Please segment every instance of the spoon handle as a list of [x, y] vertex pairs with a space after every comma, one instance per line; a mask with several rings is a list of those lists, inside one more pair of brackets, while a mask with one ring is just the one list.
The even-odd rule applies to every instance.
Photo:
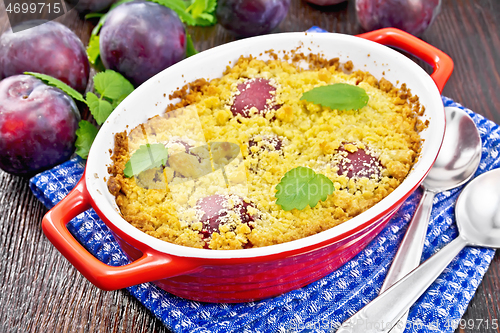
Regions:
[[372, 301], [341, 325], [341, 327], [336, 333], [378, 333], [387, 332], [395, 325], [397, 321], [426, 290], [456, 256], [468, 243], [460, 236], [454, 240], [425, 262]]
[[425, 190], [419, 203], [398, 250], [395, 256], [379, 293], [382, 293], [414, 269], [420, 264], [421, 256], [426, 234], [428, 227], [428, 223], [433, 203], [434, 193], [429, 191]]
[[[433, 205], [433, 200], [436, 193], [428, 191], [424, 187], [424, 191], [420, 201], [410, 222], [408, 228], [390, 267], [383, 284], [379, 292], [381, 294], [390, 287], [418, 266], [420, 262], [429, 220]], [[406, 327], [408, 312], [405, 313], [389, 333], [402, 333]]]

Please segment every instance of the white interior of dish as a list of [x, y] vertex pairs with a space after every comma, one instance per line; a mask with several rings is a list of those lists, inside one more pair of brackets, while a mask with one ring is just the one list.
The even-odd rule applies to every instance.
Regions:
[[[263, 256], [293, 250], [321, 242], [342, 234], [357, 227], [364, 222], [386, 213], [404, 196], [421, 182], [434, 162], [440, 148], [444, 134], [445, 118], [443, 106], [438, 89], [428, 74], [414, 62], [398, 52], [382, 45], [353, 36], [331, 33], [282, 33], [250, 38], [230, 43], [208, 50], [184, 60], [158, 74], [139, 87], [120, 104], [102, 127], [91, 149], [87, 163], [86, 178], [88, 190], [96, 205], [115, 226], [140, 241], [159, 251], [179, 256], [205, 258], [242, 258]], [[422, 153], [416, 165], [402, 184], [391, 194], [375, 206], [356, 217], [332, 229], [295, 241], [267, 247], [241, 250], [221, 251], [198, 249], [171, 244], [157, 239], [142, 232], [132, 226], [120, 216], [114, 197], [108, 191], [105, 179], [110, 178], [106, 168], [111, 162], [109, 150], [114, 148], [114, 133], [132, 129], [153, 116], [163, 113], [167, 105], [171, 103], [168, 96], [171, 92], [198, 78], [212, 79], [221, 76], [227, 65], [234, 64], [241, 55], [265, 59], [267, 50], [293, 50], [300, 46], [303, 53], [321, 53], [330, 58], [339, 57], [341, 62], [352, 60], [356, 69], [366, 70], [379, 79], [384, 77], [397, 86], [405, 82], [413, 93], [419, 96], [421, 103], [426, 107], [425, 118], [430, 120], [429, 126], [421, 135], [424, 141]]]

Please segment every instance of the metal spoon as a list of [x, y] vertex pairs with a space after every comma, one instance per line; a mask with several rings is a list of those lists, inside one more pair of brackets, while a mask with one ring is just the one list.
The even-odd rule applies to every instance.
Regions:
[[372, 301], [342, 325], [337, 333], [379, 333], [389, 331], [398, 320], [425, 291], [464, 247], [469, 245], [474, 246], [493, 248], [500, 248], [500, 169], [495, 169], [479, 176], [464, 188], [457, 201], [455, 209], [455, 215], [459, 233], [458, 237], [410, 273]]
[[[475, 124], [464, 110], [454, 107], [445, 107], [446, 119], [446, 131], [440, 152], [434, 164], [422, 184], [424, 191], [421, 199], [387, 275], [380, 291], [382, 293], [399, 280], [419, 265], [429, 220], [433, 204], [433, 198], [437, 193], [457, 187], [468, 181], [476, 171], [481, 158], [481, 140]], [[405, 313], [396, 326], [392, 329], [390, 333], [399, 333], [405, 330], [408, 313]]]

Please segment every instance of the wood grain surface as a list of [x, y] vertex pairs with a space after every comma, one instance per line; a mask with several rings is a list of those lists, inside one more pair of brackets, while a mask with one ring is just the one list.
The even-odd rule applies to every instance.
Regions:
[[[99, 290], [88, 282], [52, 245], [42, 233], [40, 222], [46, 210], [30, 192], [27, 179], [10, 175], [0, 171], [0, 246], [1, 250], [0, 273], [0, 333], [9, 332], [158, 332], [165, 333], [170, 331], [125, 290], [107, 292]], [[455, 60], [455, 70], [442, 94], [500, 124], [500, 0], [443, 0], [440, 14], [432, 26], [421, 38], [447, 53]], [[314, 25], [319, 26], [331, 32], [354, 34], [363, 32], [356, 20], [354, 0], [330, 7], [313, 6], [299, 0], [293, 0], [287, 17], [276, 31], [303, 31]], [[500, 332], [490, 327], [493, 319], [500, 321], [500, 260], [498, 252], [467, 310], [456, 332], [481, 333]], [[201, 51], [234, 40], [233, 36], [218, 25], [210, 28], [190, 27], [189, 31], [193, 38], [197, 49]], [[56, 20], [71, 28], [86, 44], [96, 20], [85, 21], [73, 10]], [[4, 3], [0, 0], [0, 34], [9, 28]], [[429, 71], [430, 67], [415, 59], [420, 64]]]

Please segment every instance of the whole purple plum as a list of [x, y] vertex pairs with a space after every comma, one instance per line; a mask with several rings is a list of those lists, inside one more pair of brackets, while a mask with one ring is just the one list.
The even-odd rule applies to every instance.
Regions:
[[308, 2], [316, 5], [323, 6], [328, 6], [338, 4], [343, 2], [347, 0], [305, 0]]
[[[17, 32], [8, 31], [0, 36], [0, 79], [30, 71], [50, 75], [64, 82], [73, 88], [83, 93], [86, 89], [89, 76], [90, 67], [84, 46], [80, 39], [68, 27], [53, 21], [49, 21], [29, 29]], [[23, 26], [31, 22], [24, 22]]]
[[238, 114], [246, 118], [251, 118], [250, 109], [255, 107], [260, 115], [265, 116], [267, 112], [279, 109], [282, 105], [277, 104], [275, 100], [276, 87], [271, 84], [269, 80], [261, 78], [252, 78], [254, 79], [249, 79], [237, 86], [238, 92], [235, 96], [231, 108], [231, 110], [234, 116]]
[[358, 20], [362, 27], [368, 31], [388, 27], [394, 27], [405, 31], [416, 36], [422, 35], [427, 28], [431, 25], [434, 19], [438, 14], [440, 10], [441, 0], [356, 0], [356, 11]]
[[281, 21], [286, 17], [290, 4], [290, 0], [219, 0], [216, 11], [216, 16], [219, 23], [225, 28], [238, 36], [246, 37], [269, 33], [278, 26]]
[[7, 172], [18, 175], [29, 176], [63, 162], [69, 158], [73, 152], [80, 115], [75, 102], [58, 88], [48, 86], [40, 80], [28, 75], [15, 75], [0, 81], [0, 168]]
[[105, 67], [119, 72], [136, 86], [141, 84], [154, 75], [183, 59], [186, 54], [186, 34], [184, 26], [175, 12], [161, 5], [151, 2], [130, 2], [121, 5], [111, 10], [101, 30], [100, 37], [100, 54]]
[[80, 13], [99, 12], [105, 9], [110, 7], [116, 0], [65, 0], [66, 2], [72, 6]]

